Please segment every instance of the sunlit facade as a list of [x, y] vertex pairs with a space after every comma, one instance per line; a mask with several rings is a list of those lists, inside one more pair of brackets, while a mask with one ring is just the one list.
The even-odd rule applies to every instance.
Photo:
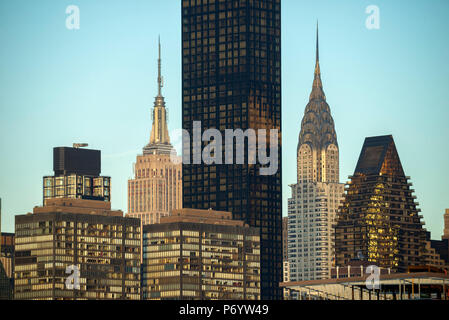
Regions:
[[417, 203], [409, 179], [404, 173], [392, 136], [366, 137], [353, 177], [347, 186], [344, 201], [338, 216], [338, 222], [335, 233], [336, 251], [336, 266], [347, 266], [350, 260], [362, 256], [368, 261], [380, 267], [389, 268], [396, 272], [404, 272], [410, 266], [426, 265], [426, 233]]
[[246, 226], [242, 221], [232, 220], [232, 213], [207, 210], [182, 209], [174, 211], [170, 217], [162, 218], [160, 224], [143, 226], [143, 256], [142, 285], [143, 299], [172, 300], [176, 299], [191, 300], [260, 300], [260, 241], [258, 229]]
[[[14, 278], [14, 234], [10, 233], [0, 233], [0, 300], [10, 300], [13, 298]], [[1, 211], [0, 214], [1, 217]]]
[[444, 219], [444, 224], [443, 237], [441, 238], [445, 239], [448, 239], [449, 241], [449, 209], [447, 209], [445, 210]]
[[128, 181], [128, 212], [126, 216], [140, 218], [143, 224], [159, 223], [161, 217], [168, 216], [173, 209], [180, 209], [182, 206], [182, 167], [180, 157], [176, 156], [176, 152], [170, 142], [167, 123], [167, 111], [165, 105], [165, 101], [162, 95], [162, 89], [163, 83], [161, 73], [161, 47], [159, 42], [158, 77], [158, 94], [155, 99], [152, 117], [153, 120], [149, 143], [143, 149], [143, 154], [137, 156], [134, 166], [134, 178]]
[[136, 160], [135, 167], [135, 178], [128, 181], [128, 211], [127, 216], [141, 219], [143, 224], [159, 223], [161, 217], [168, 216], [173, 209], [178, 209], [182, 207], [182, 168], [180, 164], [173, 163], [168, 155], [149, 154], [151, 155], [139, 155]]
[[44, 177], [44, 202], [46, 199], [61, 198], [88, 199], [110, 201], [111, 181], [110, 177], [100, 177], [72, 174], [65, 176], [48, 176]]
[[[15, 299], [60, 300], [113, 299], [140, 300], [140, 220], [133, 218], [124, 218], [122, 211], [111, 211], [109, 202], [72, 199], [49, 199], [44, 207], [35, 207], [32, 214], [15, 216], [16, 237], [15, 242]], [[71, 289], [66, 286], [66, 281], [71, 272], [65, 273], [68, 266], [77, 266], [80, 272], [80, 289]]]
[[288, 249], [289, 273], [290, 281], [329, 279], [334, 257], [334, 228], [337, 211], [344, 192], [344, 184], [339, 183], [339, 150], [335, 128], [330, 108], [326, 101], [321, 80], [319, 58], [318, 35], [317, 29], [316, 50], [316, 61], [313, 85], [311, 94], [303, 116], [297, 151], [297, 183], [290, 186], [292, 190], [292, 196], [288, 200]]

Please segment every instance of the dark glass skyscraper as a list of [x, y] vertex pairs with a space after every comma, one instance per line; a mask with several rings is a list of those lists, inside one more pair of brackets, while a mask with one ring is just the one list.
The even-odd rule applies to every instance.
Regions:
[[[260, 229], [261, 243], [261, 299], [278, 299], [282, 296], [278, 284], [282, 279], [282, 231], [281, 164], [281, 0], [182, 0], [182, 37], [183, 55], [182, 59], [183, 77], [183, 128], [193, 137], [193, 121], [201, 121], [201, 132], [211, 128], [219, 130], [224, 138], [226, 129], [255, 129], [279, 129], [278, 171], [273, 175], [259, 175], [260, 164], [248, 164], [248, 155], [245, 151], [245, 164], [206, 164], [192, 160], [191, 164], [183, 163], [183, 208], [209, 209], [231, 211], [234, 217]], [[194, 154], [195, 143], [183, 144], [183, 154]], [[243, 145], [247, 151], [248, 138]], [[202, 149], [209, 143], [201, 142]]]

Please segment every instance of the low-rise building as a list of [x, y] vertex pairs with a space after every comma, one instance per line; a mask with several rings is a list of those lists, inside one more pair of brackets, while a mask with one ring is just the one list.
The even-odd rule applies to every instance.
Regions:
[[143, 229], [143, 253], [142, 286], [143, 299], [156, 299], [167, 300], [172, 299], [197, 300], [260, 299], [260, 240], [258, 228], [249, 227], [242, 221], [233, 220], [230, 212], [207, 210], [183, 209], [173, 211], [170, 216], [162, 217], [159, 224], [145, 225]]
[[9, 300], [13, 298], [14, 282], [14, 233], [1, 233], [0, 236], [0, 300]]
[[111, 202], [62, 198], [60, 199], [47, 199], [44, 206], [34, 208], [33, 213], [15, 216], [15, 278], [14, 299], [127, 299], [140, 299], [140, 220], [135, 218], [125, 218], [122, 211], [111, 210]]

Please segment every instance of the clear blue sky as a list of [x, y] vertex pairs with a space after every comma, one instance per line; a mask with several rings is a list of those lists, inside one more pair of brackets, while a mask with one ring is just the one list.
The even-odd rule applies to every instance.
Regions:
[[[112, 176], [112, 206], [126, 211], [126, 197], [127, 179], [132, 176], [132, 166], [136, 155], [148, 141], [151, 123], [150, 112], [157, 89], [157, 36], [161, 35], [163, 50], [164, 93], [169, 111], [169, 130], [181, 127], [181, 0], [38, 0], [0, 0], [0, 196], [3, 200], [3, 231], [14, 231], [14, 215], [30, 212], [34, 206], [42, 204], [42, 176], [52, 174], [52, 147], [69, 146], [74, 142], [88, 142], [90, 147], [102, 150], [102, 174]], [[320, 26], [320, 56], [323, 85], [335, 121], [340, 149], [341, 182], [345, 182], [354, 169], [365, 136], [393, 134], [406, 174], [411, 176], [427, 227], [435, 238], [441, 238], [444, 208], [449, 208], [448, 168], [449, 108], [448, 102], [449, 70], [447, 60], [449, 56], [449, 1], [383, 1], [379, 0], [315, 1], [282, 0], [283, 179], [284, 215], [287, 214], [286, 202], [296, 178], [296, 149], [301, 120], [312, 85], [315, 53], [315, 25], [318, 18]], [[373, 3], [380, 8], [380, 30], [368, 30], [365, 26], [365, 8]], [[69, 30], [65, 28], [66, 7], [72, 4], [80, 7], [80, 30]]]

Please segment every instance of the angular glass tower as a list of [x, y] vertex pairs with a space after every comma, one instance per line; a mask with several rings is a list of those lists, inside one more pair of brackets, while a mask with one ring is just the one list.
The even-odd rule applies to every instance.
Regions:
[[423, 227], [422, 217], [415, 201], [414, 191], [408, 181], [410, 177], [405, 176], [392, 135], [366, 138], [354, 173], [347, 187], [344, 201], [338, 215], [335, 233], [336, 253], [336, 265], [341, 267], [349, 264], [350, 260], [362, 257], [379, 267], [390, 268], [394, 271], [405, 272], [409, 266], [417, 266], [426, 264], [426, 231]]
[[[182, 0], [182, 39], [183, 101], [182, 110], [183, 128], [193, 137], [193, 121], [201, 121], [201, 133], [210, 128], [218, 129], [224, 138], [225, 129], [255, 129], [277, 129], [279, 133], [278, 169], [275, 175], [259, 175], [260, 164], [248, 164], [248, 156], [245, 152], [245, 164], [207, 165], [203, 163], [193, 164], [183, 164], [183, 208], [222, 210], [232, 212], [235, 219], [242, 220], [252, 226], [260, 229], [261, 243], [261, 299], [281, 299], [281, 291], [278, 284], [282, 281], [282, 220], [281, 155], [281, 0], [202, 0]], [[194, 143], [183, 143], [183, 155], [187, 153], [193, 154]], [[244, 142], [246, 151], [248, 141]], [[203, 147], [208, 144], [201, 142]]]

